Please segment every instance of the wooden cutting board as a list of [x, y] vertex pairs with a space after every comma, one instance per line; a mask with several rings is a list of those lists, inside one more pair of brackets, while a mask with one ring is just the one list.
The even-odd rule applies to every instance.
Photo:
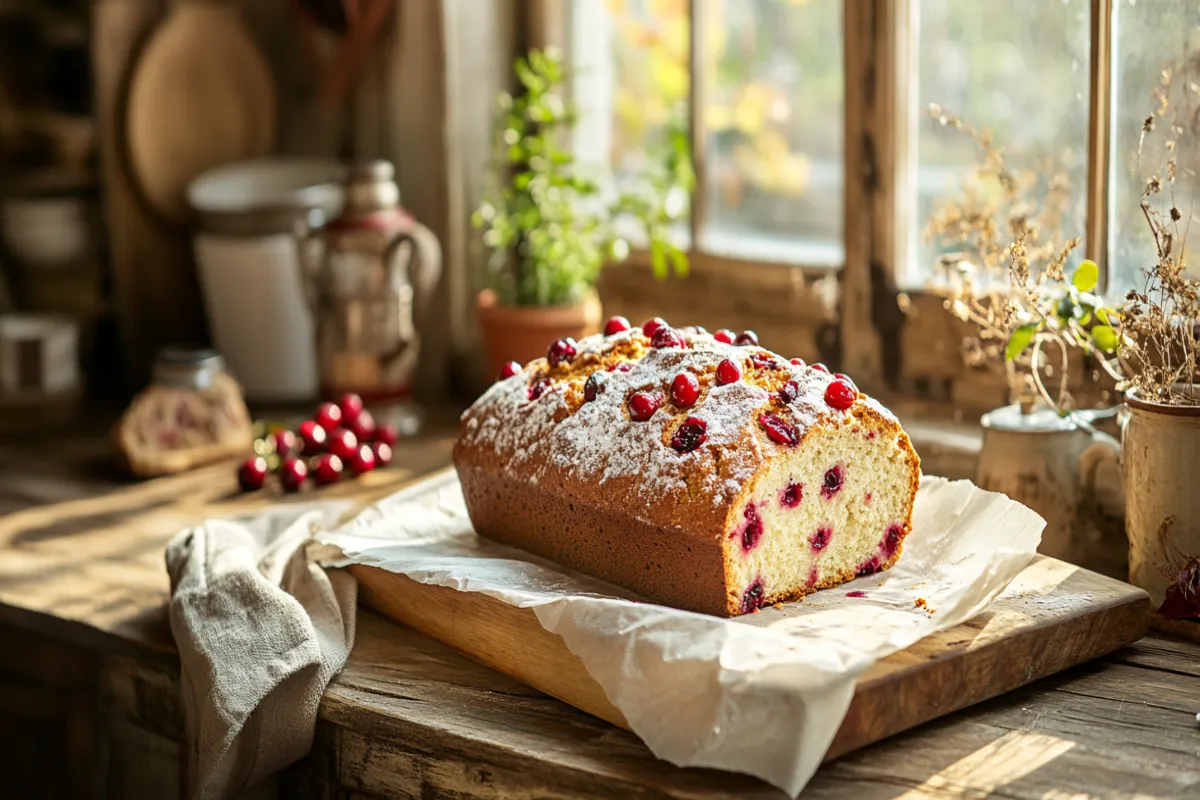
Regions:
[[236, 9], [219, 0], [182, 0], [147, 42], [132, 74], [126, 105], [127, 160], [135, 181], [148, 204], [165, 219], [181, 225], [190, 219], [184, 190], [192, 180], [212, 167], [269, 154], [275, 141], [276, 95], [269, 66], [241, 23]]
[[[985, 612], [964, 624], [930, 636], [876, 664], [860, 677], [852, 704], [825, 758], [832, 759], [933, 719], [993, 697], [1131, 644], [1146, 635], [1151, 612], [1145, 593], [1128, 584], [1039, 555]], [[478, 661], [580, 709], [626, 729], [626, 720], [559, 637], [543, 629], [532, 610], [515, 608], [485, 595], [425, 584], [373, 567], [356, 565], [349, 568], [359, 580], [361, 596], [367, 604], [398, 623], [412, 627]], [[444, 481], [437, 476], [425, 482], [435, 488]]]

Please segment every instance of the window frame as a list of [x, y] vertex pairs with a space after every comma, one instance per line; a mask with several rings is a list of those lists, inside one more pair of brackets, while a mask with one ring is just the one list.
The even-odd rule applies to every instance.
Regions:
[[[919, 0], [842, 0], [843, 65], [845, 86], [844, 121], [843, 263], [839, 266], [755, 261], [710, 253], [700, 246], [709, 211], [706, 187], [707, 145], [702, 116], [707, 89], [703, 67], [703, 0], [689, 0], [690, 122], [697, 191], [693, 194], [689, 251], [692, 271], [703, 283], [724, 278], [730, 304], [760, 303], [768, 310], [797, 306], [798, 298], [779, 291], [781, 285], [792, 285], [797, 293], [835, 273], [841, 289], [834, 320], [840, 328], [840, 368], [850, 371], [864, 387], [896, 389], [894, 376], [885, 375], [885, 340], [899, 335], [883, 306], [896, 300], [915, 253], [908, 199], [917, 156], [911, 144], [922, 114], [912, 103], [917, 47], [912, 35]], [[1085, 248], [1101, 268], [1101, 291], [1109, 284], [1109, 246], [1111, 118], [1111, 69], [1113, 0], [1090, 0], [1089, 101]], [[528, 45], [567, 47], [569, 15], [562, 0], [530, 0], [527, 19]], [[920, 288], [905, 287], [904, 294], [926, 314], [942, 314], [939, 299]], [[641, 280], [649, 269], [649, 253], [636, 250], [624, 266]], [[996, 385], [995, 379], [971, 373], [964, 365], [959, 372], [966, 381], [980, 381], [965, 394], [980, 395], [980, 386]], [[810, 297], [798, 300], [801, 308], [818, 309]], [[902, 343], [900, 357], [920, 344]], [[738, 281], [728, 284], [729, 271], [738, 271]]]

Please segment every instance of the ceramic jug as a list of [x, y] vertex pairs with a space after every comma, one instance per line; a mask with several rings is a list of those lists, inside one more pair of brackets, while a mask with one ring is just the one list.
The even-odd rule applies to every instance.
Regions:
[[332, 396], [354, 391], [370, 402], [388, 401], [408, 395], [420, 348], [420, 325], [440, 274], [441, 253], [436, 237], [401, 208], [393, 167], [387, 161], [374, 161], [349, 168], [345, 181], [344, 204], [340, 214], [320, 228], [302, 222], [299, 241], [305, 294], [314, 318], [318, 367], [322, 394]]
[[[1016, 404], [991, 411], [983, 417], [984, 439], [975, 481], [983, 489], [1000, 492], [1038, 512], [1047, 522], [1038, 552], [1124, 580], [1127, 550], [1123, 524], [1124, 512], [1120, 480], [1120, 443], [1100, 431], [1090, 433], [1046, 407], [1024, 415]], [[1077, 412], [1089, 423], [1097, 417], [1096, 412]]]

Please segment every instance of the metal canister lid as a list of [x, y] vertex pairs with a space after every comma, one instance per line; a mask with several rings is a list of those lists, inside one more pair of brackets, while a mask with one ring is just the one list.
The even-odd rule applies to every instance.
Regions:
[[225, 370], [223, 359], [217, 351], [211, 348], [182, 346], [169, 346], [161, 349], [157, 355], [153, 371], [153, 382], [157, 385], [168, 388], [187, 389], [205, 389], [212, 385], [217, 375]]
[[394, 179], [395, 172], [392, 164], [385, 160], [377, 159], [352, 165], [347, 169], [346, 178], [344, 212], [353, 216], [364, 215], [395, 208], [399, 205], [400, 199], [399, 189]]

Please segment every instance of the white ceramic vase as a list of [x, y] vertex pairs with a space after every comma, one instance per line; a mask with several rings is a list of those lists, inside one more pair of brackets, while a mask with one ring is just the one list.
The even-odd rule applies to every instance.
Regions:
[[[1126, 575], [1126, 544], [1123, 522], [1119, 443], [1107, 434], [1087, 432], [1048, 408], [1040, 408], [1024, 415], [1018, 405], [1011, 405], [991, 411], [983, 417], [984, 439], [975, 481], [983, 489], [1000, 492], [1038, 512], [1047, 522], [1038, 552], [1120, 579]], [[1089, 422], [1098, 416], [1093, 412], [1079, 412]]]
[[1200, 406], [1169, 406], [1142, 400], [1132, 393], [1127, 397], [1128, 415], [1123, 428], [1123, 472], [1127, 495], [1126, 527], [1129, 545], [1129, 581], [1149, 593], [1156, 608], [1162, 604], [1169, 583], [1174, 581], [1187, 560], [1200, 557]]

